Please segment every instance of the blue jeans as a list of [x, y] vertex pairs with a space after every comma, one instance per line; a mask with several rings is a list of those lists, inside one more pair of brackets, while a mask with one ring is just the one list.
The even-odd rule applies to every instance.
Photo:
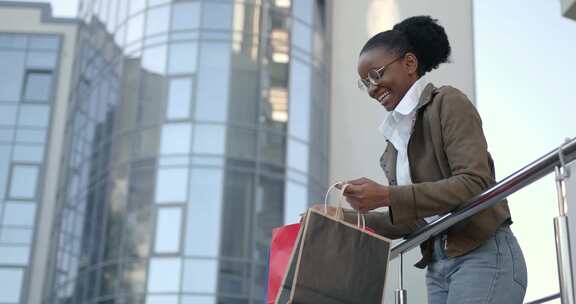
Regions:
[[525, 295], [527, 284], [527, 272], [524, 257], [516, 239], [508, 226], [502, 226], [496, 231], [495, 235], [486, 241], [482, 246], [463, 256], [448, 258], [445, 254], [442, 240], [438, 237], [434, 242], [433, 262], [428, 266], [426, 277], [429, 304], [522, 304]]

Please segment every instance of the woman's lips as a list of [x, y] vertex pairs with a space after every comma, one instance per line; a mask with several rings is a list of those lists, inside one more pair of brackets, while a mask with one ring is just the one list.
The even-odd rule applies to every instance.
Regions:
[[386, 91], [378, 97], [378, 100], [381, 105], [386, 106], [386, 104], [389, 100], [391, 95], [391, 91], [389, 90]]

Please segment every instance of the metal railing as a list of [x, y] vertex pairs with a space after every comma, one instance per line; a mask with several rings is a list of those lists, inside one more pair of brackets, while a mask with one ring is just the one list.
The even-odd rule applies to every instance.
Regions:
[[[445, 215], [433, 222], [419, 229], [405, 238], [406, 239], [393, 247], [390, 254], [390, 259], [401, 257], [403, 253], [412, 249], [418, 246], [425, 241], [440, 234], [454, 225], [476, 214], [501, 202], [510, 195], [540, 179], [556, 170], [559, 195], [560, 218], [565, 215], [565, 211], [562, 191], [562, 184], [563, 180], [566, 176], [563, 172], [566, 164], [576, 159], [576, 138], [566, 141], [562, 146], [550, 152], [504, 179], [492, 187], [475, 197], [460, 210]], [[563, 270], [565, 264], [562, 264], [561, 258], [566, 258], [567, 238], [565, 243], [561, 245], [558, 240], [559, 232], [556, 231], [557, 246], [561, 292], [563, 287], [572, 293], [572, 279], [570, 270]], [[573, 300], [564, 300], [569, 295], [562, 295], [562, 304], [569, 303], [574, 304]], [[574, 296], [570, 294], [570, 299]]]
[[544, 303], [560, 298], [560, 293], [557, 293], [552, 295], [544, 297], [540, 299], [526, 303], [524, 304], [540, 304]]

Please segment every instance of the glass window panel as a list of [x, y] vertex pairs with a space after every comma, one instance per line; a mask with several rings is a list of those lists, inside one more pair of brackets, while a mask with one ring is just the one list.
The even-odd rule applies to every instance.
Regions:
[[[117, 45], [118, 44], [120, 46], [125, 46], [125, 42], [127, 31], [127, 26], [126, 24], [122, 24], [121, 26], [116, 32], [114, 36], [114, 39]], [[121, 3], [125, 3], [129, 1], [120, 1]]]
[[[243, 60], [233, 59], [231, 63], [231, 79], [234, 79], [230, 83], [228, 118], [229, 122], [237, 122], [243, 124], [257, 124], [259, 117], [259, 111], [269, 113], [270, 107], [264, 108], [263, 105], [259, 107], [262, 97], [262, 91], [260, 87], [261, 83], [261, 77], [256, 66], [258, 64], [251, 60], [246, 63]], [[267, 71], [278, 71], [268, 65]], [[287, 90], [285, 90], [285, 96], [287, 96]], [[285, 101], [284, 105], [288, 104]], [[284, 73], [279, 73], [283, 75]]]
[[203, 28], [216, 29], [220, 29], [224, 30], [232, 28], [233, 14], [233, 6], [229, 4], [209, 2], [205, 2], [203, 7], [202, 22]]
[[131, 0], [130, 3], [130, 14], [134, 14], [134, 13], [142, 11], [145, 8], [146, 4], [146, 0]]
[[219, 256], [219, 251], [221, 222], [220, 224], [222, 203], [223, 174], [222, 170], [206, 169], [197, 169], [192, 170], [190, 185], [191, 197], [188, 207], [186, 245], [186, 253], [190, 255], [205, 256]]
[[5, 48], [26, 48], [27, 37], [23, 35], [4, 34], [0, 34], [0, 47]]
[[198, 48], [197, 43], [179, 43], [177, 44], [171, 44], [169, 54], [169, 72], [174, 74], [185, 73], [195, 73], [197, 69], [197, 56]]
[[224, 154], [225, 150], [225, 126], [221, 125], [197, 125], [195, 129], [194, 138], [194, 145], [193, 152], [199, 154]]
[[3, 216], [3, 225], [18, 226], [34, 226], [35, 217], [36, 205], [32, 203], [6, 203]]
[[16, 124], [17, 113], [18, 107], [15, 105], [0, 105], [0, 125], [5, 125], [12, 126]]
[[[10, 158], [12, 148], [8, 145], [0, 145], [0, 200], [4, 198], [6, 189], [7, 181], [10, 170], [11, 159]], [[0, 210], [2, 207], [0, 204]], [[0, 212], [1, 214], [1, 209]]]
[[[0, 129], [0, 142], [10, 142], [14, 140], [14, 130], [10, 128], [11, 129]], [[0, 107], [0, 112], [2, 109], [2, 107]]]
[[30, 37], [29, 46], [30, 49], [55, 50], [58, 50], [59, 46], [60, 38], [59, 36], [51, 35], [37, 35], [35, 36]]
[[23, 105], [20, 109], [18, 123], [21, 126], [43, 127], [47, 127], [49, 123], [49, 110], [50, 110], [48, 106], [40, 105]]
[[[233, 157], [247, 159], [255, 159], [257, 156], [257, 146], [258, 148], [257, 134], [255, 130], [248, 129], [236, 127], [227, 128], [226, 140], [227, 152], [226, 152], [229, 157]], [[262, 142], [266, 139], [262, 138]]]
[[126, 57], [134, 59], [142, 56], [143, 41], [141, 40], [137, 40], [136, 42], [132, 41], [134, 42], [127, 43], [127, 45], [125, 48]]
[[172, 0], [148, 0], [148, 5], [149, 7], [162, 4], [167, 3], [168, 3]]
[[193, 2], [189, 2], [175, 3], [173, 7], [172, 25], [172, 29], [175, 30], [196, 29], [199, 28], [200, 22], [200, 1], [195, 1]]
[[169, 22], [170, 6], [162, 6], [148, 11], [148, 15], [146, 23], [146, 35], [152, 35], [160, 33], [164, 33], [168, 31]]
[[183, 202], [187, 200], [188, 176], [188, 168], [159, 168], [156, 186], [156, 202], [160, 203]]
[[308, 175], [299, 171], [292, 169], [288, 169], [286, 173], [287, 179], [305, 184], [309, 183], [308, 182]]
[[179, 297], [176, 295], [147, 295], [146, 302], [146, 304], [179, 304]]
[[2, 286], [0, 293], [0, 303], [19, 303], [20, 301], [21, 290], [24, 276], [24, 272], [23, 269], [13, 268], [0, 268], [0, 286]]
[[42, 162], [44, 154], [44, 146], [24, 146], [18, 145], [14, 147], [13, 157], [13, 161], [18, 162]]
[[308, 192], [306, 187], [300, 184], [295, 183], [288, 181], [286, 183], [284, 211], [284, 224], [294, 223], [294, 222], [298, 221], [299, 215], [304, 212], [305, 212], [308, 206]]
[[181, 259], [175, 258], [151, 258], [150, 263], [148, 282], [148, 292], [177, 292], [180, 290], [181, 276]]
[[313, 5], [314, 1], [304, 0], [293, 0], [293, 12], [294, 16], [296, 16], [300, 19], [308, 23], [308, 24], [312, 24], [313, 13]]
[[199, 120], [205, 120], [222, 122], [226, 121], [228, 112], [228, 101], [229, 89], [231, 44], [204, 43], [201, 48], [201, 59], [198, 83], [198, 93], [196, 103], [196, 118]]
[[189, 31], [185, 31], [187, 32], [172, 32], [171, 35], [171, 39], [174, 41], [195, 40], [199, 39], [199, 32], [195, 31], [191, 32]]
[[161, 154], [190, 154], [192, 128], [191, 124], [187, 123], [175, 123], [173, 124], [165, 124], [162, 129], [161, 141], [161, 145], [160, 150]]
[[305, 141], [309, 141], [310, 125], [310, 102], [311, 96], [310, 92], [311, 70], [310, 66], [297, 60], [293, 60], [290, 73], [289, 114], [288, 130], [290, 135], [303, 139]]
[[0, 74], [0, 102], [5, 101], [18, 101], [20, 97], [22, 85], [22, 80], [24, 75], [25, 51], [8, 51], [0, 50], [0, 71], [2, 71]]
[[171, 79], [169, 87], [168, 104], [166, 113], [167, 119], [181, 119], [188, 118], [190, 114], [192, 91], [192, 78], [179, 78], [177, 79]]
[[168, 47], [166, 46], [168, 39], [169, 38], [165, 35], [155, 35], [157, 36], [152, 36], [146, 37], [144, 43], [148, 46], [157, 45], [161, 45], [164, 47]]
[[23, 143], [44, 143], [46, 138], [46, 129], [42, 129], [40, 130], [36, 129], [34, 130], [22, 129], [18, 129], [16, 132], [16, 142]]
[[29, 246], [20, 246], [0, 245], [0, 260], [0, 264], [11, 265], [27, 265], [29, 256], [30, 250]]
[[158, 209], [156, 229], [155, 246], [155, 251], [158, 253], [163, 253], [178, 252], [180, 248], [181, 225], [182, 219], [182, 208], [176, 207], [167, 207]]
[[40, 68], [53, 69], [56, 67], [57, 59], [57, 53], [51, 52], [29, 52], [27, 58], [27, 68]]
[[290, 139], [288, 142], [288, 152], [287, 161], [288, 167], [298, 170], [305, 173], [308, 172], [309, 164], [309, 149], [308, 145], [298, 141]]
[[183, 295], [181, 304], [216, 304], [216, 297], [212, 296], [184, 296]]
[[18, 198], [31, 199], [35, 198], [39, 168], [38, 166], [18, 165], [13, 167], [11, 179], [10, 184], [10, 197], [14, 198]]
[[24, 96], [25, 100], [30, 101], [34, 101], [47, 102], [50, 100], [52, 88], [52, 72], [30, 72], [26, 74], [25, 87], [25, 91]]
[[133, 42], [139, 40], [143, 37], [144, 25], [144, 14], [141, 13], [136, 16], [132, 17], [128, 22], [127, 37], [127, 43]]
[[312, 31], [311, 27], [299, 21], [295, 21], [293, 24], [292, 39], [292, 44], [307, 52], [311, 52], [312, 38]]
[[142, 64], [143, 68], [147, 70], [152, 73], [165, 74], [166, 70], [166, 55], [167, 49], [165, 45], [161, 46], [148, 48], [143, 51], [143, 55]]
[[188, 156], [165, 156], [160, 158], [159, 162], [159, 166], [186, 166], [190, 165], [190, 157]]
[[195, 259], [185, 261], [183, 288], [184, 292], [214, 293], [216, 292], [218, 273], [218, 262], [215, 260], [207, 260]]
[[219, 167], [224, 166], [224, 161], [223, 157], [219, 156], [193, 156], [192, 159], [192, 165], [195, 166], [206, 166]]
[[31, 244], [33, 235], [33, 229], [21, 228], [10, 228], [4, 227], [0, 233], [0, 242], [4, 243], [23, 244]]
[[128, 14], [128, 11], [129, 1], [118, 1], [119, 3], [117, 16], [117, 20], [118, 26], [123, 26], [119, 24], [125, 20]]

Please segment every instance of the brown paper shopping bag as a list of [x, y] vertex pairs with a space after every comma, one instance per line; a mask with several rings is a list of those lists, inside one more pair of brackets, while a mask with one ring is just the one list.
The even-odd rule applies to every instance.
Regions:
[[386, 278], [389, 252], [391, 245], [391, 241], [383, 237], [342, 220], [340, 216], [334, 217], [310, 208], [305, 216], [290, 261], [289, 265], [276, 300], [278, 304], [292, 303], [297, 304], [381, 304]]

